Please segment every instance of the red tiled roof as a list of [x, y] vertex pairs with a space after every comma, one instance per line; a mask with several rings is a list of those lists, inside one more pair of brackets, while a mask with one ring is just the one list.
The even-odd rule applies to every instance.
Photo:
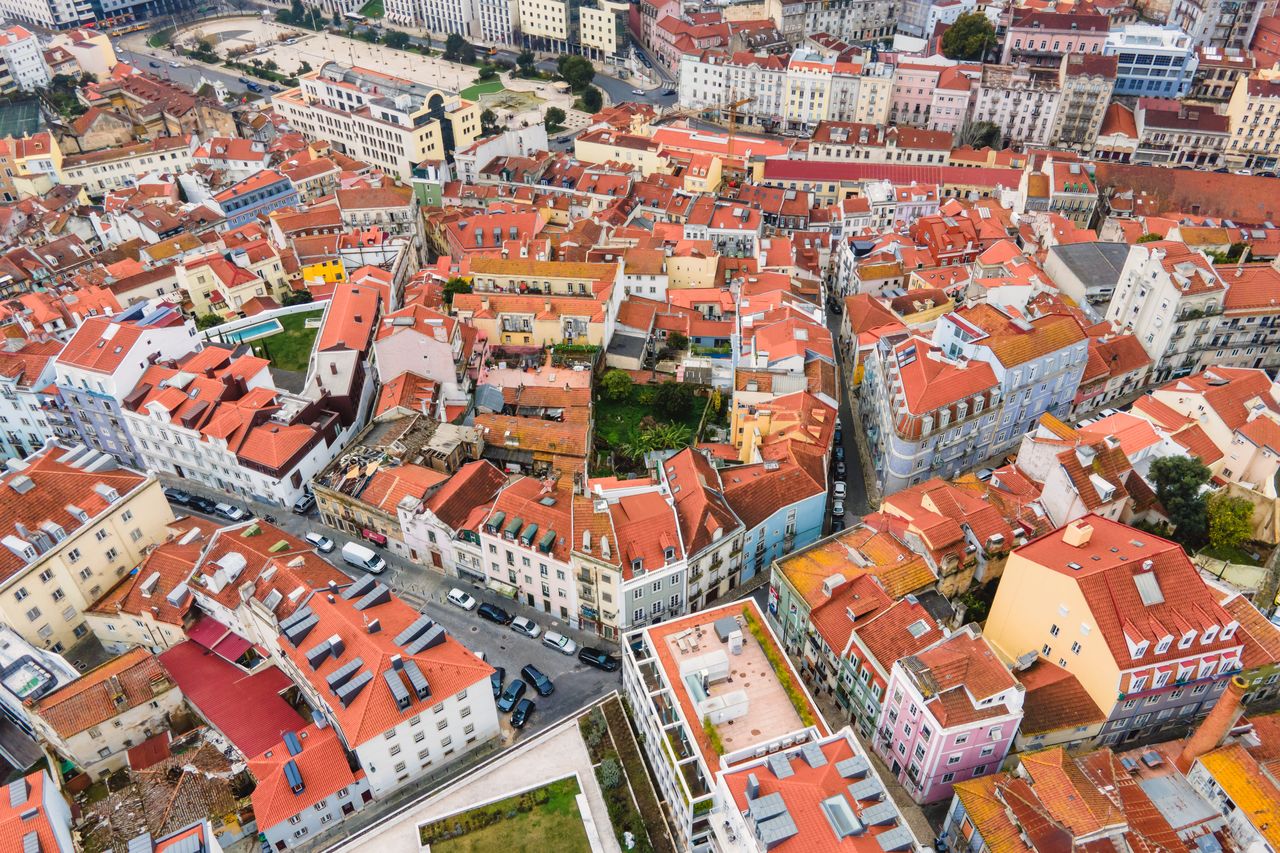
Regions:
[[[263, 831], [273, 827], [354, 783], [357, 777], [351, 771], [345, 752], [336, 732], [332, 727], [317, 728], [313, 723], [293, 733], [302, 749], [293, 755], [284, 741], [278, 741], [248, 762], [248, 768], [257, 783], [252, 795], [254, 814], [258, 825]], [[303, 779], [304, 789], [295, 794], [286, 774], [286, 765], [292, 762]]]
[[1019, 733], [1024, 737], [1095, 725], [1106, 721], [1107, 715], [1092, 699], [1075, 675], [1044, 658], [1039, 658], [1028, 668], [1014, 673], [1015, 677], [1025, 688], [1023, 709], [1024, 715]]
[[[39, 716], [64, 738], [69, 738], [89, 728], [107, 721], [130, 709], [151, 701], [159, 694], [167, 691], [173, 687], [157, 657], [143, 648], [136, 647], [83, 675], [79, 679], [44, 697], [32, 705], [32, 712]], [[124, 702], [117, 702], [113, 696], [115, 683], [119, 685]]]
[[336, 285], [314, 347], [317, 352], [334, 349], [350, 349], [363, 353], [367, 349], [377, 325], [381, 299], [377, 287], [360, 285], [344, 282]]
[[[59, 838], [66, 838], [63, 832], [55, 834], [55, 830], [44, 808], [46, 796], [59, 800], [63, 796], [45, 771], [40, 770], [12, 783], [8, 795], [0, 798], [0, 849], [11, 851], [24, 850], [24, 841], [29, 834], [36, 833], [41, 853], [70, 853], [73, 847], [63, 845]], [[13, 791], [21, 791], [22, 800], [14, 802]], [[60, 830], [69, 830], [70, 826], [63, 826]]]
[[506, 475], [494, 465], [486, 460], [478, 460], [466, 464], [434, 492], [426, 502], [428, 509], [447, 527], [457, 530], [476, 507], [489, 503], [506, 482]]

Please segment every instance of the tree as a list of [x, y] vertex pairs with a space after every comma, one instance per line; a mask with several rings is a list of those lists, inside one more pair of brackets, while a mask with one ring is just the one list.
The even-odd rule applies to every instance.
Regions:
[[301, 75], [309, 73], [313, 70], [309, 63], [304, 60], [300, 64], [298, 69], [295, 75]]
[[633, 382], [631, 376], [623, 370], [617, 369], [608, 370], [601, 378], [600, 385], [603, 395], [607, 400], [622, 401], [629, 397]]
[[677, 331], [669, 334], [667, 340], [667, 345], [672, 349], [678, 351], [686, 351], [689, 345], [689, 340], [687, 336]]
[[458, 61], [464, 64], [471, 65], [475, 64], [477, 57], [475, 49], [471, 44], [465, 44], [460, 52]]
[[267, 59], [263, 66], [266, 70], [271, 71], [275, 71], [278, 69], [278, 65], [273, 59]]
[[305, 10], [301, 0], [291, 0], [290, 11], [289, 13], [293, 21], [301, 21], [305, 14]]
[[550, 131], [556, 131], [563, 128], [566, 118], [566, 114], [563, 109], [554, 106], [547, 109], [544, 118], [546, 128]]
[[478, 78], [481, 81], [491, 80], [498, 76], [498, 68], [492, 64], [486, 63], [479, 69]]
[[444, 298], [446, 303], [451, 305], [453, 298], [455, 294], [472, 292], [472, 285], [465, 278], [459, 277], [455, 277], [448, 280], [443, 287]]
[[497, 131], [497, 114], [491, 109], [486, 108], [480, 115], [482, 135], [491, 135]]
[[383, 43], [388, 47], [395, 49], [402, 50], [406, 48], [410, 43], [410, 37], [407, 33], [397, 30], [392, 29], [387, 31], [383, 39]]
[[1150, 475], [1156, 486], [1157, 495], [1174, 527], [1173, 538], [1187, 549], [1202, 547], [1207, 538], [1206, 502], [1201, 490], [1211, 477], [1211, 471], [1197, 459], [1184, 456], [1171, 456], [1157, 459], [1150, 466]]
[[994, 148], [1000, 146], [1002, 135], [999, 127], [992, 122], [978, 121], [966, 125], [960, 137], [959, 144], [977, 148], [989, 147]]
[[341, 14], [339, 11], [335, 10], [332, 15], [332, 22], [334, 26], [341, 26], [343, 23], [343, 19]]
[[995, 29], [984, 13], [977, 11], [960, 15], [956, 20], [945, 32], [942, 39], [942, 52], [947, 58], [965, 61], [982, 61], [996, 43]]
[[309, 303], [313, 301], [312, 293], [308, 290], [290, 290], [282, 296], [281, 301], [282, 305], [289, 306]]
[[694, 393], [692, 386], [683, 382], [667, 381], [659, 385], [655, 393], [654, 407], [657, 412], [671, 419], [683, 418], [688, 412], [693, 403]]
[[1165, 235], [1152, 233], [1142, 234], [1137, 240], [1136, 243], [1145, 243], [1159, 241], [1165, 239]]
[[598, 768], [598, 773], [599, 779], [603, 787], [607, 789], [617, 788], [622, 782], [621, 766], [616, 758], [609, 757], [602, 760]]
[[516, 64], [519, 70], [519, 74], [524, 77], [532, 77], [536, 75], [536, 57], [532, 51], [525, 49], [519, 53], [516, 60]]
[[457, 33], [448, 34], [445, 45], [443, 56], [446, 60], [457, 61], [461, 53], [463, 47], [467, 44], [465, 38], [461, 35]]
[[224, 318], [217, 314], [207, 313], [196, 318], [196, 326], [198, 330], [206, 330], [220, 325], [224, 322]]
[[1251, 537], [1253, 506], [1247, 499], [1231, 495], [1224, 491], [1211, 494], [1207, 501], [1209, 540], [1212, 547], [1216, 549], [1231, 549], [1236, 548]]
[[595, 74], [594, 66], [585, 57], [570, 55], [561, 55], [556, 63], [560, 76], [576, 91], [581, 91], [591, 83]]
[[599, 112], [603, 105], [603, 97], [601, 91], [593, 86], [587, 86], [581, 93], [581, 100], [583, 107], [586, 112], [593, 113]]

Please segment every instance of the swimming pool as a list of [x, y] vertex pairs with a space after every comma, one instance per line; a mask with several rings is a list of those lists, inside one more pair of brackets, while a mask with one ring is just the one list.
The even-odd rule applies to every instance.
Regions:
[[237, 344], [276, 334], [284, 329], [282, 325], [276, 318], [241, 328], [233, 331], [214, 333], [211, 338], [229, 343]]

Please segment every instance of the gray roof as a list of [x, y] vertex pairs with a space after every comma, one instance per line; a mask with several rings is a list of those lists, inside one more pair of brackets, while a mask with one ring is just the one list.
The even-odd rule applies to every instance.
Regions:
[[643, 356], [647, 341], [647, 337], [636, 335], [630, 335], [615, 331], [607, 350], [609, 354], [638, 359]]
[[856, 755], [850, 758], [842, 760], [836, 763], [835, 768], [842, 778], [860, 778], [866, 776], [869, 770], [869, 763], [867, 758], [863, 755]]
[[1127, 243], [1093, 242], [1053, 246], [1050, 250], [1070, 271], [1089, 286], [1113, 285], [1118, 281], [1120, 273], [1129, 253], [1130, 248]]
[[903, 850], [914, 846], [914, 839], [907, 827], [899, 826], [875, 836], [877, 842], [885, 852]]

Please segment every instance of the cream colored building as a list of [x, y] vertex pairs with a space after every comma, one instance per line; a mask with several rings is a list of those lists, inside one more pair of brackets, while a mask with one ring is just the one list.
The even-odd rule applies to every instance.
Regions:
[[629, 4], [615, 0], [597, 0], [597, 7], [585, 5], [579, 8], [579, 39], [584, 55], [596, 61], [623, 60], [622, 54], [628, 43], [627, 26]]
[[101, 195], [111, 190], [134, 186], [140, 176], [158, 172], [172, 174], [185, 173], [195, 165], [192, 155], [195, 145], [194, 137], [160, 137], [148, 142], [76, 155], [57, 159], [58, 183], [80, 186], [90, 195]]
[[624, 163], [635, 166], [645, 178], [656, 172], [668, 172], [668, 163], [660, 144], [642, 135], [625, 133], [607, 127], [581, 134], [574, 139], [574, 154], [578, 160], [589, 164]]
[[[425, 160], [442, 161], [451, 151], [467, 149], [480, 135], [480, 110], [475, 103], [430, 87], [365, 68], [343, 66], [330, 62], [317, 71], [301, 76], [299, 87], [273, 96], [273, 107], [292, 127], [312, 139], [329, 139], [348, 155], [409, 180], [414, 167]], [[447, 124], [452, 134], [444, 132]]]
[[526, 45], [553, 52], [563, 52], [568, 49], [571, 33], [569, 0], [518, 0], [518, 18], [522, 34]]
[[1228, 164], [1235, 168], [1274, 169], [1280, 160], [1280, 138], [1277, 134], [1276, 110], [1280, 105], [1280, 70], [1270, 69], [1239, 78], [1227, 106], [1227, 114], [1230, 120], [1231, 134], [1226, 153]]
[[136, 647], [87, 673], [79, 679], [38, 700], [30, 707], [30, 718], [37, 735], [51, 746], [58, 755], [68, 759], [92, 777], [101, 778], [127, 765], [129, 748], [156, 734], [169, 731], [168, 716], [183, 704], [183, 696], [153, 653]]
[[0, 618], [35, 646], [62, 652], [91, 631], [83, 616], [91, 605], [144, 559], [147, 548], [164, 540], [173, 514], [156, 478], [116, 466], [108, 455], [80, 446], [77, 451], [51, 445], [22, 462], [13, 461], [0, 482], [0, 611]]
[[703, 250], [691, 247], [679, 248], [666, 259], [666, 269], [669, 289], [709, 288], [715, 286], [719, 255], [712, 250], [708, 241], [707, 248]]

